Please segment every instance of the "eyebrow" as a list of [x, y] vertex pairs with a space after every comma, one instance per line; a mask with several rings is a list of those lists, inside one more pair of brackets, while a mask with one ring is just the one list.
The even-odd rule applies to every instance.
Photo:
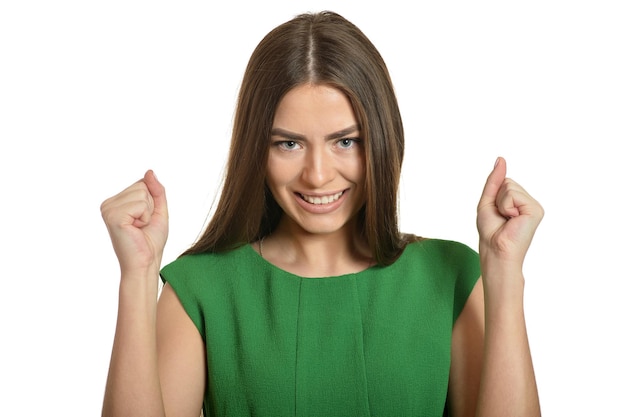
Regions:
[[[306, 136], [299, 134], [280, 128], [273, 128], [271, 131], [271, 136], [279, 136], [286, 139], [295, 141], [298, 140], [306, 140]], [[330, 140], [339, 139], [344, 137], [355, 132], [359, 131], [359, 126], [355, 124], [344, 129], [337, 131], [325, 136], [325, 140]]]

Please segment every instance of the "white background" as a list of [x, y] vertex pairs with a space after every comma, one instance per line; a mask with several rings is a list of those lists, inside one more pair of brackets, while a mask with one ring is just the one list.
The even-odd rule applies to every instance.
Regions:
[[407, 149], [401, 189], [402, 229], [426, 236], [459, 240], [476, 248], [474, 209], [485, 179], [498, 154], [508, 158], [509, 173], [543, 204], [547, 213], [529, 253], [525, 269], [527, 321], [544, 416], [626, 415], [623, 405], [626, 341], [624, 328], [624, 203], [626, 110], [626, 15], [620, 1], [388, 1], [380, 2], [312, 1], [212, 2], [208, 1], [4, 1], [0, 6], [0, 338], [0, 415], [30, 415], [99, 416], [116, 318], [118, 269], [99, 210], [99, 204], [153, 168], [167, 188], [171, 214], [171, 231], [164, 262], [171, 261], [197, 238], [219, 189], [238, 86], [250, 52], [267, 31], [300, 12], [333, 9], [359, 25], [381, 51], [393, 77], [405, 122]]

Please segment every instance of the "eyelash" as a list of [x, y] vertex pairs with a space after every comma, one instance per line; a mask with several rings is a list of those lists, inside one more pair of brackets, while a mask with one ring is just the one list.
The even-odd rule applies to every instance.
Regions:
[[[347, 150], [352, 148], [352, 147], [360, 142], [360, 138], [343, 138], [336, 141], [335, 144], [339, 145], [340, 149]], [[286, 148], [287, 145], [290, 144], [293, 146], [297, 145], [301, 146], [297, 141], [293, 140], [285, 140], [281, 141], [275, 141], [272, 145], [277, 147], [285, 151], [289, 151], [296, 150], [293, 148]], [[350, 141], [350, 146], [345, 147], [341, 145], [342, 142]]]
[[[358, 144], [360, 141], [360, 139], [356, 138], [343, 138], [339, 140], [335, 143], [339, 144], [342, 149], [350, 149], [354, 146]], [[350, 141], [350, 146], [346, 148], [340, 145], [345, 141]]]

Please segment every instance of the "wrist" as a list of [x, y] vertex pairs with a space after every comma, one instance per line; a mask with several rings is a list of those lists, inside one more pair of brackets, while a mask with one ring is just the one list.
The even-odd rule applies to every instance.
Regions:
[[151, 293], [157, 290], [160, 274], [160, 270], [156, 265], [143, 268], [127, 268], [121, 269], [120, 282], [120, 286], [134, 292], [142, 292], [146, 291]]
[[484, 288], [485, 297], [492, 303], [497, 302], [501, 302], [505, 304], [514, 303], [518, 301], [522, 302], [525, 283], [525, 279], [522, 270], [522, 263], [515, 260], [480, 255], [481, 272]]
[[139, 256], [132, 261], [124, 261], [120, 260], [119, 264], [121, 277], [131, 279], [144, 277], [158, 275], [160, 271], [161, 258], [160, 256], [149, 260], [139, 260]]
[[485, 244], [479, 244], [479, 255], [481, 266], [485, 269], [493, 270], [497, 272], [516, 273], [521, 273], [524, 259], [524, 254], [513, 253], [505, 249], [493, 248], [492, 246]]
[[154, 316], [156, 312], [156, 306], [158, 298], [159, 286], [158, 284], [159, 276], [158, 272], [152, 272], [148, 273], [126, 273], [121, 276], [119, 288], [119, 307], [127, 312], [131, 311], [135, 313], [142, 314], [142, 312], [149, 312], [150, 316]]

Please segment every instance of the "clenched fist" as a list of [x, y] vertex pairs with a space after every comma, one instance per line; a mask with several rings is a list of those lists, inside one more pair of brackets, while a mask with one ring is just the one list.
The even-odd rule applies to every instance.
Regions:
[[168, 214], [165, 190], [152, 171], [148, 171], [143, 178], [116, 195], [103, 202], [101, 206], [101, 213], [108, 230], [123, 275], [144, 274], [148, 272], [159, 272], [161, 260], [168, 233]]
[[482, 259], [504, 263], [508, 266], [517, 268], [521, 271], [523, 261], [536, 230], [544, 214], [543, 207], [533, 198], [516, 182], [506, 177], [506, 161], [502, 158], [498, 158], [495, 165], [486, 182], [477, 210], [477, 224], [479, 235], [479, 250]]

